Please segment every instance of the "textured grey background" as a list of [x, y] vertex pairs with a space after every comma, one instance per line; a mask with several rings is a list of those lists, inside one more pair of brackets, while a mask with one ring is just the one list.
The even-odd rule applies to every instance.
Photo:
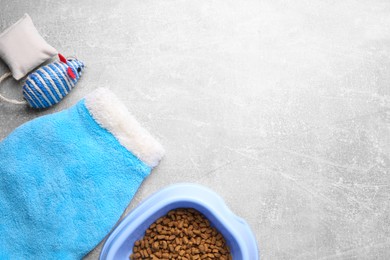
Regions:
[[[38, 116], [67, 108], [97, 87], [104, 86], [117, 93], [137, 119], [162, 142], [167, 151], [165, 159], [145, 182], [130, 205], [130, 210], [150, 194], [169, 184], [183, 181], [204, 184], [219, 193], [234, 212], [247, 220], [256, 235], [263, 259], [390, 259], [390, 144], [390, 2], [377, 0], [365, 1], [281, 1], [277, 0], [259, 1], [204, 0], [194, 1], [169, 0], [95, 1], [16, 1], [0, 0], [0, 30], [4, 29], [28, 11], [40, 33], [64, 55], [76, 54], [88, 67], [76, 89], [59, 105], [43, 112], [37, 112], [21, 107], [0, 103], [1, 139], [21, 124]], [[1, 92], [11, 97], [21, 97], [20, 83], [9, 80], [1, 88]], [[0, 73], [7, 71], [5, 65], [0, 62]], [[97, 249], [88, 259], [97, 259]]]

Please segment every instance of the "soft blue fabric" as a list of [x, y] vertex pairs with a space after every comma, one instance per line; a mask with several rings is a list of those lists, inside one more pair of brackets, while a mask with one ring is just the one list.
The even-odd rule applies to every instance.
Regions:
[[143, 180], [150, 173], [151, 168], [137, 158], [117, 141], [112, 134], [99, 126], [93, 119], [82, 100], [72, 108], [58, 113], [37, 118], [19, 127], [0, 143], [0, 251], [0, 259], [81, 259], [101, 241], [115, 224], [134, 195]]

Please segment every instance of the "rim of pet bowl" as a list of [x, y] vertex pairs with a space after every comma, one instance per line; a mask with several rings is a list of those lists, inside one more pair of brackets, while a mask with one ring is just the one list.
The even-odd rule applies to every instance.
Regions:
[[115, 254], [131, 232], [133, 231], [149, 217], [160, 209], [174, 203], [188, 203], [197, 205], [208, 211], [233, 237], [241, 251], [242, 255], [240, 260], [259, 260], [259, 252], [255, 237], [246, 221], [233, 213], [227, 206], [222, 198], [212, 190], [199, 184], [187, 183], [178, 183], [166, 187], [154, 193], [145, 199], [118, 224], [108, 237], [104, 244], [99, 257], [99, 260], [112, 259]]

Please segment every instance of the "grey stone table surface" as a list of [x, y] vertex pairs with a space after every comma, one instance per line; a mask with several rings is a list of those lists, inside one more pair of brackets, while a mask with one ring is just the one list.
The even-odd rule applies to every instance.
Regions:
[[[0, 31], [28, 12], [39, 31], [49, 43], [66, 55], [76, 55], [88, 65], [82, 79], [69, 97], [53, 108], [40, 112], [0, 102], [0, 138], [4, 138], [16, 127], [36, 117], [65, 109], [96, 88], [104, 86], [116, 93], [140, 122], [161, 141], [167, 152], [164, 159], [143, 184], [128, 208], [133, 209], [140, 201], [161, 188], [173, 183], [186, 182], [200, 183], [211, 188], [223, 197], [230, 208], [249, 223], [256, 236], [262, 259], [390, 259], [390, 15], [390, 2], [381, 0], [361, 1], [268, 0], [260, 1], [205, 0], [193, 1], [174, 0], [94, 1], [18, 1], [0, 0]], [[1, 94], [21, 98], [21, 84], [9, 79], [1, 88]], [[86, 259], [97, 259], [99, 252], [98, 247]], [[0, 61], [0, 74], [8, 70]]]

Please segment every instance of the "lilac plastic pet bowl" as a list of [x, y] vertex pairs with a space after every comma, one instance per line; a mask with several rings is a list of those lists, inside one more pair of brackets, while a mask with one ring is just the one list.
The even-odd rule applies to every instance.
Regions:
[[113, 231], [105, 242], [100, 256], [100, 260], [128, 260], [133, 248], [135, 241], [143, 237], [146, 230], [149, 226], [159, 218], [165, 215], [171, 210], [178, 208], [193, 208], [199, 211], [210, 221], [211, 225], [215, 227], [221, 232], [230, 248], [233, 260], [259, 260], [257, 244], [254, 236], [246, 222], [232, 213], [225, 204], [221, 197], [209, 189], [199, 185], [193, 184], [175, 184], [159, 191], [152, 195], [126, 216]]

